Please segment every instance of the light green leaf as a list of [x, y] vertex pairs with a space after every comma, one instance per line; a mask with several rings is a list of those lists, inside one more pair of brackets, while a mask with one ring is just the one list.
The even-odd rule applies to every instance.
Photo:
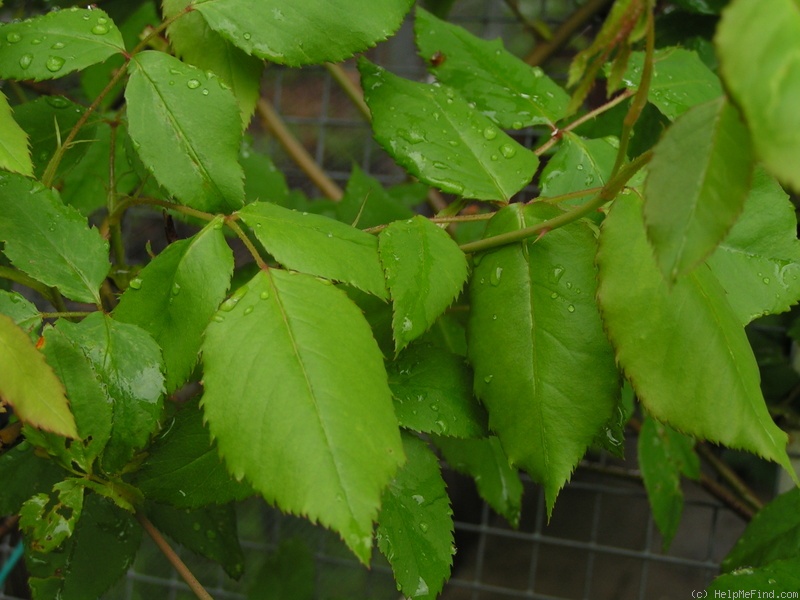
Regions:
[[26, 544], [31, 550], [45, 554], [53, 551], [72, 535], [82, 512], [84, 496], [84, 488], [77, 479], [70, 478], [53, 485], [53, 494], [37, 494], [23, 504], [19, 514], [20, 518], [20, 527], [25, 531], [26, 539]]
[[[249, 56], [208, 27], [202, 16], [195, 11], [190, 11], [171, 23], [166, 31], [178, 57], [190, 64], [204, 70], [211, 70], [230, 87], [239, 104], [242, 121], [242, 129], [246, 128], [254, 111], [260, 92], [260, 79], [264, 66], [263, 62], [257, 58]], [[165, 19], [176, 16], [192, 4], [192, 0], [164, 0], [163, 9]]]
[[37, 81], [62, 77], [72, 72], [103, 61], [111, 56], [126, 51], [120, 32], [106, 13], [99, 9], [81, 9], [74, 7], [68, 10], [51, 11], [43, 15], [22, 21], [4, 24], [0, 29], [0, 78]]
[[[723, 89], [718, 77], [702, 61], [696, 52], [676, 47], [656, 50], [654, 54], [653, 72], [647, 99], [654, 105], [670, 120], [674, 120], [693, 106], [711, 101], [723, 95]], [[629, 89], [638, 89], [644, 62], [644, 52], [636, 52], [631, 55], [627, 72], [623, 77], [623, 84]]]
[[645, 196], [644, 215], [648, 237], [664, 277], [672, 281], [694, 269], [709, 256], [731, 228], [742, 209], [749, 189], [753, 158], [750, 149], [750, 138], [735, 109], [723, 97], [711, 102], [694, 107], [677, 119], [657, 144], [650, 162], [644, 190]]
[[[548, 512], [552, 510], [556, 497], [596, 435], [612, 415], [619, 392], [619, 380], [611, 348], [604, 333], [595, 301], [596, 271], [593, 262], [597, 242], [590, 228], [580, 221], [548, 232], [542, 239], [504, 246], [478, 255], [470, 286], [471, 313], [468, 328], [469, 357], [475, 370], [475, 391], [488, 410], [490, 428], [498, 435], [511, 464], [522, 467], [544, 486]], [[487, 237], [533, 225], [561, 213], [556, 207], [539, 204], [524, 206], [515, 203], [497, 213], [487, 227]]]
[[0, 290], [0, 313], [10, 317], [12, 321], [28, 334], [33, 341], [39, 338], [39, 332], [42, 322], [42, 318], [36, 306], [30, 302], [17, 292], [11, 292], [4, 290]]
[[709, 597], [722, 597], [726, 596], [743, 598], [755, 591], [762, 592], [762, 597], [789, 598], [795, 594], [800, 586], [800, 557], [796, 556], [783, 560], [778, 560], [758, 568], [744, 567], [716, 578], [708, 589]]
[[598, 262], [600, 270], [599, 300], [606, 329], [616, 350], [616, 356], [641, 401], [654, 417], [682, 432], [734, 448], [747, 450], [790, 468], [785, 448], [787, 437], [773, 422], [766, 408], [760, 389], [758, 367], [738, 316], [727, 302], [725, 291], [708, 268], [703, 265], [668, 287], [657, 266], [646, 238], [642, 216], [642, 201], [634, 191], [618, 197], [603, 225]]
[[400, 470], [383, 495], [381, 510], [378, 521], [377, 537], [379, 548], [391, 564], [395, 579], [405, 597], [435, 600], [450, 575], [454, 550], [452, 511], [437, 459], [424, 442], [406, 433], [403, 437], [403, 445], [409, 462]]
[[414, 344], [392, 362], [387, 364], [389, 383], [395, 402], [395, 411], [401, 426], [423, 433], [434, 433], [458, 437], [480, 437], [487, 433], [487, 415], [474, 397], [472, 391], [472, 374], [463, 358], [450, 353], [446, 349]]
[[113, 314], [118, 321], [137, 325], [149, 333], [161, 347], [166, 369], [166, 389], [169, 394], [187, 381], [196, 365], [203, 332], [225, 296], [233, 271], [233, 256], [221, 229], [223, 220], [219, 216], [193, 237], [172, 243], [139, 273], [122, 296]]
[[[620, 143], [616, 138], [586, 139], [567, 131], [563, 136], [563, 141], [557, 152], [547, 162], [540, 179], [541, 197], [552, 197], [604, 185], [613, 168]], [[564, 203], [567, 205], [585, 202], [585, 197]]]
[[112, 403], [113, 415], [112, 434], [103, 455], [103, 467], [107, 473], [115, 473], [127, 463], [136, 451], [144, 447], [158, 424], [162, 409], [164, 388], [163, 367], [160, 349], [147, 332], [137, 326], [117, 321], [106, 315], [96, 311], [77, 324], [61, 319], [55, 327], [71, 342], [81, 348], [91, 363], [99, 382], [104, 385]]
[[449, 466], [456, 471], [471, 476], [475, 481], [479, 495], [497, 512], [504, 517], [515, 528], [519, 525], [523, 488], [518, 471], [510, 466], [508, 459], [497, 437], [491, 436], [487, 438], [475, 439], [461, 439], [437, 437], [435, 443], [442, 453]]
[[468, 274], [466, 257], [449, 235], [443, 230], [421, 215], [405, 221], [392, 223], [379, 236], [379, 253], [393, 305], [393, 333], [398, 353], [413, 340], [422, 335], [457, 297], [463, 286]]
[[278, 63], [293, 66], [341, 61], [369, 48], [393, 34], [400, 26], [404, 17], [412, 5], [412, 0], [383, 0], [378, 4], [368, 0], [306, 0], [302, 5], [275, 0], [260, 0], [257, 4], [247, 0], [195, 0], [193, 4], [212, 28], [247, 53]]
[[538, 67], [532, 67], [504, 49], [502, 40], [487, 41], [476, 37], [463, 28], [441, 20], [421, 8], [417, 8], [415, 25], [416, 42], [422, 57], [438, 80], [456, 89], [465, 98], [475, 103], [479, 110], [504, 129], [514, 129], [543, 124], [555, 129], [555, 123], [564, 117], [569, 100], [568, 94]]
[[12, 406], [20, 420], [35, 427], [56, 433], [71, 438], [77, 438], [78, 434], [74, 418], [69, 408], [63, 385], [46, 362], [42, 354], [37, 351], [28, 335], [7, 316], [0, 314], [0, 363], [4, 366], [0, 372], [0, 396], [2, 402]]
[[391, 195], [378, 180], [370, 176], [354, 164], [343, 198], [336, 206], [337, 218], [342, 221], [362, 229], [390, 223], [396, 220], [411, 218], [415, 214], [410, 208]]
[[366, 100], [372, 114], [375, 139], [398, 163], [419, 179], [446, 192], [480, 200], [506, 201], [531, 181], [538, 165], [537, 156], [513, 140], [485, 116], [472, 107], [450, 87], [413, 82], [400, 78], [362, 58], [359, 63]]
[[252, 228], [256, 236], [270, 254], [286, 268], [346, 283], [384, 299], [388, 297], [378, 254], [378, 243], [375, 237], [352, 227], [324, 216], [290, 210], [270, 203], [254, 202], [238, 212], [241, 219]]
[[770, 0], [765, 4], [763, 0], [735, 0], [722, 14], [715, 41], [721, 64], [721, 72], [727, 89], [742, 112], [751, 132], [755, 149], [769, 171], [796, 191], [800, 191], [800, 113], [797, 109], [797, 99], [800, 92], [800, 4], [795, 0]]
[[245, 483], [234, 480], [219, 457], [216, 444], [212, 443], [208, 429], [204, 426], [201, 412], [196, 405], [185, 406], [164, 426], [164, 430], [148, 448], [148, 455], [141, 468], [132, 475], [131, 482], [150, 500], [181, 508], [191, 509], [212, 504], [223, 504], [248, 497], [254, 492]]
[[0, 128], [3, 132], [3, 136], [0, 140], [0, 168], [27, 176], [33, 176], [33, 165], [31, 159], [28, 137], [26, 133], [13, 118], [11, 108], [8, 103], [6, 96], [0, 90]]
[[647, 417], [644, 421], [638, 437], [638, 460], [654, 519], [662, 535], [662, 550], [667, 550], [678, 528], [683, 510], [684, 500], [681, 485], [681, 473], [696, 479], [700, 476], [699, 460], [693, 449], [694, 441], [651, 418]]
[[265, 498], [287, 512], [300, 514], [337, 531], [362, 562], [368, 563], [372, 544], [372, 523], [377, 515], [381, 492], [404, 459], [381, 354], [360, 311], [340, 290], [314, 277], [271, 269], [261, 271], [226, 302], [207, 329], [203, 349], [205, 393], [201, 401], [209, 427], [230, 470], [239, 479], [246, 477]]
[[4, 253], [16, 267], [49, 286], [55, 287], [67, 297], [76, 301], [100, 304], [99, 289], [109, 270], [108, 253], [108, 244], [94, 228], [90, 229], [85, 219], [75, 209], [63, 205], [56, 191], [46, 188], [37, 182], [14, 174], [0, 174], [0, 204], [4, 215], [0, 222], [0, 240], [5, 241]]
[[241, 119], [238, 105], [235, 98], [222, 79], [211, 73], [186, 64], [162, 52], [148, 51], [136, 55], [129, 64], [130, 78], [125, 92], [130, 135], [139, 156], [158, 181], [182, 203], [204, 211], [230, 212], [242, 206], [244, 198], [243, 174], [238, 158], [241, 135]]

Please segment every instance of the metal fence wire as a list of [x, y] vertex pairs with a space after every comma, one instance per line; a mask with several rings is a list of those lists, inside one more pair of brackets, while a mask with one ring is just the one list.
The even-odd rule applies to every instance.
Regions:
[[[741, 519], [694, 484], [685, 485], [686, 501], [681, 525], [668, 551], [664, 551], [641, 484], [630, 477], [619, 477], [623, 468], [629, 476], [636, 467], [634, 458], [623, 463], [600, 454], [581, 467], [559, 496], [551, 521], [547, 521], [541, 489], [527, 480], [521, 524], [514, 530], [480, 501], [471, 481], [455, 473], [446, 473], [455, 511], [457, 552], [452, 577], [439, 598], [443, 600], [583, 599], [588, 600], [663, 600], [688, 598], [692, 590], [702, 590], [717, 573], [719, 563], [745, 527]], [[389, 566], [376, 551], [371, 569], [363, 568], [332, 533], [294, 517], [286, 516], [252, 499], [240, 505], [239, 531], [246, 557], [246, 574], [240, 582], [228, 578], [218, 566], [180, 549], [180, 554], [216, 600], [273, 597], [258, 588], [255, 575], [284, 540], [301, 539], [313, 550], [317, 599], [399, 600]], [[270, 99], [286, 124], [333, 180], [344, 187], [354, 164], [386, 184], [397, 184], [407, 177], [375, 144], [368, 126], [324, 68], [291, 69], [268, 67], [263, 80], [263, 96]], [[147, 538], [127, 576], [103, 597], [114, 600], [190, 599], [194, 597]], [[531, 38], [503, 0], [458, 0], [450, 18], [484, 39], [502, 37], [510, 50], [521, 56], [532, 48]], [[405, 78], [425, 79], [425, 69], [415, 50], [410, 21], [390, 40], [368, 53], [371, 59]], [[584, 2], [577, 0], [519, 0], [518, 5], [526, 16], [556, 26]], [[281, 147], [267, 137], [267, 149], [278, 167], [285, 172], [290, 184], [314, 196], [319, 195]], [[7, 560], [12, 546], [8, 539], [0, 540], [0, 559]], [[356, 78], [352, 61], [344, 66]], [[0, 600], [17, 599], [0, 591]], [[255, 123], [255, 138], [263, 138]]]

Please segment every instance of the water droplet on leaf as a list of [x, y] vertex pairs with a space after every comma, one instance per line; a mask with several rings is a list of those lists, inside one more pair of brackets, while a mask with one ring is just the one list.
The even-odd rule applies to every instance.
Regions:
[[491, 127], [488, 127], [483, 130], [483, 134], [484, 138], [488, 140], [492, 140], [496, 138], [497, 136], [497, 130]]
[[191, 79], [187, 81], [187, 87], [190, 89], [194, 89], [199, 88], [200, 84], [199, 80], [195, 79]]
[[19, 60], [19, 64], [22, 69], [26, 69], [29, 68], [33, 60], [33, 55], [28, 53], [21, 55]]
[[503, 271], [503, 267], [498, 266], [491, 274], [490, 278], [490, 282], [495, 286], [499, 285], [502, 275]]
[[99, 21], [92, 27], [91, 32], [96, 35], [106, 35], [109, 31], [109, 27], [103, 22], [100, 21], [106, 21], [102, 18], [97, 20]]
[[500, 149], [503, 156], [508, 159], [513, 158], [516, 154], [516, 149], [509, 144], [503, 144]]
[[21, 40], [21, 36], [17, 33], [15, 32], [11, 32], [13, 33], [9, 33], [6, 37], [7, 42], [11, 43], [11, 44], [19, 42]]
[[48, 70], [52, 72], [56, 72], [60, 70], [63, 66], [65, 62], [64, 58], [56, 56], [50, 56], [46, 61], [45, 65]]
[[129, 282], [129, 287], [135, 290], [139, 290], [141, 288], [142, 284], [142, 279], [137, 277], [138, 278], [135, 278]]

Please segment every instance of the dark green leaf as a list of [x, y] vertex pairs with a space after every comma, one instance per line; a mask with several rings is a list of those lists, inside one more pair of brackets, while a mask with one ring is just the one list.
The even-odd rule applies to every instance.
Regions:
[[203, 332], [225, 296], [233, 271], [233, 256], [221, 230], [222, 220], [218, 217], [192, 238], [172, 243], [137, 275], [121, 298], [114, 315], [117, 320], [137, 325], [149, 333], [161, 347], [166, 369], [166, 389], [169, 394], [186, 382], [197, 362]]
[[753, 158], [750, 149], [750, 138], [736, 111], [723, 97], [711, 102], [694, 107], [677, 119], [657, 144], [650, 162], [645, 187], [644, 214], [648, 238], [653, 247], [659, 267], [666, 278], [672, 281], [692, 270], [709, 256], [731, 228], [742, 209], [749, 189]]
[[38, 494], [49, 492], [54, 484], [63, 479], [64, 471], [51, 460], [41, 458], [35, 454], [33, 447], [24, 441], [18, 445], [4, 450], [0, 456], [0, 479], [3, 483], [3, 490], [0, 496], [0, 514], [9, 515], [18, 513], [23, 503], [29, 498]]
[[372, 113], [375, 139], [402, 166], [419, 179], [446, 192], [480, 200], [506, 201], [531, 181], [538, 165], [538, 158], [503, 132], [490, 120], [472, 107], [450, 87], [418, 83], [400, 78], [361, 58], [359, 63], [366, 100]]
[[[475, 392], [488, 408], [490, 428], [496, 432], [512, 464], [526, 469], [536, 481], [543, 483], [549, 512], [557, 496], [596, 435], [612, 414], [620, 388], [611, 348], [604, 333], [595, 301], [596, 271], [593, 262], [596, 246], [594, 235], [586, 224], [578, 222], [551, 231], [539, 240], [504, 246], [478, 255], [470, 286], [471, 311], [468, 332], [469, 355], [475, 371]], [[487, 228], [487, 236], [516, 230], [561, 214], [557, 208], [540, 204], [525, 206], [514, 204], [497, 213]]]
[[396, 220], [407, 219], [415, 215], [410, 208], [391, 196], [378, 180], [368, 175], [356, 165], [354, 165], [347, 186], [344, 196], [337, 206], [337, 219], [362, 229], [386, 224]]
[[683, 8], [698, 13], [712, 15], [716, 15], [728, 4], [729, 0], [676, 0], [676, 3]]
[[236, 99], [224, 81], [212, 73], [200, 70], [162, 52], [147, 51], [136, 55], [129, 64], [130, 78], [125, 92], [130, 135], [139, 156], [161, 185], [185, 204], [204, 211], [230, 212], [242, 206], [244, 198], [243, 174], [238, 158], [241, 135], [241, 117]]
[[74, 7], [68, 10], [53, 11], [31, 19], [5, 24], [0, 29], [0, 78], [37, 81], [62, 77], [72, 72], [100, 62], [113, 55], [125, 50], [120, 32], [106, 13], [99, 9], [90, 10]]
[[[554, 156], [550, 158], [541, 175], [540, 184], [542, 197], [552, 197], [596, 187], [603, 187], [615, 163], [619, 145], [617, 138], [609, 137], [598, 139], [586, 139], [567, 131], [563, 137], [563, 142]], [[567, 201], [566, 205], [585, 202], [585, 198], [580, 198], [571, 202]]]
[[509, 461], [497, 437], [493, 436], [487, 438], [477, 439], [460, 439], [437, 437], [435, 443], [450, 467], [459, 472], [470, 476], [474, 479], [480, 496], [499, 514], [506, 518], [511, 525], [516, 528], [520, 520], [523, 488], [518, 471], [509, 465]]
[[341, 291], [314, 277], [271, 269], [261, 271], [225, 303], [206, 331], [203, 353], [205, 391], [202, 404], [210, 429], [229, 468], [237, 478], [246, 477], [265, 498], [287, 512], [301, 514], [337, 531], [355, 554], [366, 564], [372, 545], [372, 522], [378, 512], [380, 493], [404, 458], [381, 355], [361, 312]]
[[423, 334], [456, 298], [460, 292], [468, 275], [468, 270], [465, 255], [446, 232], [423, 216], [416, 216], [406, 221], [395, 222], [381, 232], [379, 239], [379, 253], [393, 305], [393, 332], [398, 353], [410, 342]]
[[452, 512], [437, 458], [421, 440], [406, 434], [403, 438], [403, 445], [409, 462], [400, 470], [383, 495], [381, 511], [378, 520], [377, 538], [379, 548], [389, 561], [400, 590], [408, 597], [434, 600], [450, 575], [454, 550]]
[[16, 267], [49, 286], [56, 287], [66, 296], [77, 301], [100, 304], [99, 289], [109, 270], [108, 253], [108, 244], [95, 229], [89, 227], [85, 219], [75, 209], [63, 205], [57, 193], [32, 180], [13, 174], [0, 175], [0, 201], [3, 207], [3, 217], [0, 221], [0, 240], [5, 241], [4, 253]]
[[435, 433], [457, 437], [478, 437], [486, 434], [487, 420], [485, 412], [475, 399], [472, 392], [472, 373], [462, 357], [452, 354], [445, 349], [422, 345], [413, 345], [387, 366], [389, 382], [395, 401], [395, 411], [401, 426], [423, 433]]
[[721, 64], [721, 72], [727, 89], [742, 112], [751, 132], [755, 149], [769, 171], [800, 192], [800, 111], [796, 111], [800, 76], [800, 6], [796, 0], [773, 0], [766, 11], [762, 0], [736, 0], [723, 12], [715, 40]]
[[313, 553], [304, 541], [297, 539], [283, 540], [275, 552], [269, 555], [253, 583], [248, 596], [248, 600], [310, 600], [314, 599], [315, 581], [315, 561]]
[[261, 0], [257, 4], [244, 0], [197, 0], [193, 3], [212, 28], [248, 53], [278, 63], [294, 66], [327, 62], [338, 62], [365, 50], [384, 40], [398, 29], [413, 0], [383, 0], [378, 4], [368, 0], [306, 0], [302, 5], [275, 0]]
[[628, 191], [616, 201], [603, 224], [598, 262], [600, 270], [599, 300], [607, 332], [616, 349], [616, 356], [641, 401], [655, 418], [695, 437], [751, 451], [791, 469], [785, 448], [787, 437], [773, 422], [766, 408], [760, 389], [758, 368], [738, 316], [726, 301], [726, 294], [708, 267], [700, 267], [668, 287], [657, 266], [645, 235], [640, 196]]
[[239, 212], [241, 219], [252, 228], [257, 238], [274, 258], [287, 268], [322, 277], [344, 282], [381, 298], [388, 297], [378, 254], [378, 243], [375, 237], [345, 224], [320, 215], [301, 213], [266, 202], [256, 202], [249, 205]]
[[27, 176], [33, 176], [33, 167], [27, 134], [13, 118], [11, 108], [8, 104], [7, 98], [0, 90], [0, 128], [3, 132], [3, 137], [0, 141], [0, 168]]
[[502, 40], [487, 41], [476, 37], [461, 27], [443, 21], [418, 7], [415, 24], [416, 42], [422, 57], [428, 62], [430, 71], [442, 82], [456, 89], [465, 98], [475, 103], [479, 110], [504, 129], [519, 129], [527, 126], [545, 124], [555, 129], [555, 123], [564, 117], [569, 98], [565, 91], [552, 80], [538, 67], [532, 67], [504, 49]]
[[[732, 598], [737, 597], [746, 598], [746, 594], [751, 594], [755, 591], [762, 592], [762, 597], [789, 598], [795, 594], [800, 586], [800, 557], [795, 556], [789, 559], [776, 561], [756, 569], [744, 567], [716, 578], [707, 591], [712, 593], [708, 597], [721, 597], [725, 594]], [[759, 597], [752, 594], [754, 598]]]
[[20, 527], [24, 530], [26, 537], [26, 546], [33, 551], [45, 554], [50, 553], [72, 535], [82, 512], [85, 488], [80, 484], [79, 480], [70, 478], [53, 485], [53, 494], [40, 493], [30, 498], [22, 506], [20, 512]]
[[42, 323], [42, 319], [38, 310], [34, 305], [17, 292], [11, 292], [0, 289], [0, 313], [10, 317], [14, 323], [31, 336], [33, 340], [38, 339], [39, 335], [39, 331]]

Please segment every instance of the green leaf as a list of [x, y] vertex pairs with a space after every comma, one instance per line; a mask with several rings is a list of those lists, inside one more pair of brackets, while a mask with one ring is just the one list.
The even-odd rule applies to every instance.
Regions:
[[377, 514], [381, 492], [404, 459], [381, 354], [360, 311], [340, 290], [312, 276], [263, 269], [224, 305], [207, 329], [203, 349], [205, 391], [202, 404], [209, 427], [230, 470], [239, 479], [245, 476], [264, 497], [284, 511], [303, 515], [337, 531], [362, 562], [368, 563], [372, 544], [372, 522]]
[[12, 406], [19, 419], [27, 424], [71, 438], [77, 438], [78, 434], [73, 416], [69, 409], [68, 401], [64, 394], [64, 387], [40, 353], [35, 348], [29, 336], [8, 317], [0, 313], [0, 362], [3, 366], [0, 376], [0, 398], [3, 403]]
[[48, 493], [56, 483], [62, 480], [64, 476], [64, 470], [53, 461], [39, 457], [28, 442], [24, 441], [17, 445], [4, 449], [0, 457], [0, 479], [3, 483], [3, 492], [0, 496], [0, 514], [9, 515], [18, 513], [23, 503], [32, 496], [43, 493]]
[[729, 572], [745, 567], [762, 567], [778, 561], [797, 557], [800, 552], [800, 489], [795, 488], [777, 497], [756, 514], [734, 547], [722, 562], [722, 572]]
[[[211, 70], [230, 87], [239, 104], [242, 121], [242, 129], [246, 128], [254, 111], [260, 92], [260, 79], [264, 66], [262, 60], [249, 56], [209, 28], [202, 16], [195, 11], [190, 11], [171, 23], [166, 31], [178, 57], [190, 64], [204, 70]], [[176, 16], [192, 4], [191, 0], [166, 0], [163, 4], [164, 19]]]
[[410, 218], [414, 216], [414, 212], [407, 206], [393, 197], [382, 185], [378, 180], [370, 176], [354, 164], [343, 198], [337, 205], [337, 219], [362, 229], [383, 225], [397, 220]]
[[504, 517], [514, 528], [518, 527], [521, 514], [523, 487], [518, 471], [510, 466], [508, 459], [497, 437], [493, 436], [487, 438], [477, 439], [461, 439], [437, 437], [435, 443], [450, 467], [458, 472], [471, 476], [475, 481], [479, 495], [497, 512]]
[[160, 348], [146, 332], [137, 326], [116, 321], [107, 315], [95, 312], [76, 324], [60, 319], [56, 327], [68, 339], [83, 350], [112, 402], [113, 416], [112, 433], [103, 455], [103, 468], [110, 473], [115, 473], [127, 463], [136, 451], [144, 447], [158, 424], [162, 409], [164, 388], [163, 367]]
[[648, 238], [654, 250], [657, 262], [665, 278], [672, 281], [694, 269], [709, 256], [731, 228], [742, 209], [749, 189], [753, 158], [751, 154], [749, 136], [736, 111], [723, 97], [714, 101], [694, 107], [677, 119], [655, 147], [644, 188], [645, 196], [644, 214]]
[[[490, 429], [496, 432], [512, 464], [522, 467], [544, 486], [548, 512], [552, 510], [557, 495], [597, 434], [612, 414], [619, 391], [619, 380], [610, 346], [604, 333], [595, 301], [596, 271], [593, 262], [597, 242], [591, 229], [580, 221], [551, 231], [537, 241], [531, 240], [490, 250], [475, 257], [476, 264], [470, 283], [471, 310], [468, 331], [469, 356], [475, 371], [475, 392], [488, 409]], [[562, 212], [555, 207], [539, 204], [525, 206], [514, 204], [498, 212], [487, 227], [487, 237], [537, 224]]]
[[680, 523], [684, 501], [681, 486], [681, 473], [698, 480], [700, 474], [699, 460], [693, 449], [694, 443], [691, 439], [658, 422], [648, 416], [644, 421], [638, 439], [638, 460], [654, 519], [662, 535], [662, 545], [664, 552], [668, 549]]
[[[773, 597], [777, 598], [784, 597], [789, 598], [796, 593], [800, 585], [800, 557], [795, 556], [789, 559], [776, 561], [756, 569], [745, 567], [716, 578], [707, 591], [712, 593], [708, 597], [724, 597], [723, 593], [733, 597], [748, 597], [744, 594], [751, 594], [755, 591], [761, 592], [764, 598]], [[750, 597], [759, 597], [755, 594]]]
[[32, 497], [24, 503], [20, 511], [20, 527], [25, 531], [26, 539], [26, 544], [31, 550], [41, 553], [50, 553], [72, 535], [82, 512], [85, 488], [79, 484], [77, 479], [67, 479], [53, 485], [53, 492], [57, 493], [57, 499], [51, 494], [38, 494]]
[[751, 190], [745, 201], [743, 212], [729, 233], [709, 259], [708, 263], [727, 294], [727, 299], [743, 326], [760, 316], [787, 311], [800, 297], [800, 242], [797, 238], [797, 223], [794, 206], [779, 184], [762, 169], [757, 167], [754, 174]]
[[42, 318], [36, 306], [29, 301], [17, 292], [11, 292], [4, 290], [0, 290], [0, 313], [7, 316], [34, 340], [38, 339], [42, 322]]
[[401, 426], [423, 433], [435, 433], [457, 437], [479, 437], [485, 435], [487, 430], [487, 416], [472, 394], [472, 374], [463, 358], [450, 353], [446, 350], [425, 345], [413, 345], [387, 366], [390, 387], [395, 401], [395, 412]]
[[120, 32], [106, 13], [99, 9], [81, 9], [74, 7], [68, 10], [52, 11], [40, 16], [22, 21], [4, 24], [0, 29], [0, 78], [37, 81], [62, 77], [72, 72], [103, 61], [111, 56], [126, 51]]
[[270, 202], [285, 206], [289, 196], [289, 188], [283, 172], [278, 169], [268, 155], [256, 150], [248, 140], [244, 140], [240, 152], [239, 159], [245, 175], [245, 194], [247, 202], [258, 201]]
[[476, 37], [461, 27], [443, 21], [421, 8], [417, 8], [415, 24], [416, 42], [421, 55], [438, 80], [454, 88], [465, 98], [475, 103], [479, 110], [504, 129], [514, 129], [543, 124], [555, 129], [555, 123], [564, 117], [569, 100], [568, 94], [538, 67], [532, 67], [504, 49], [502, 40], [487, 41]]
[[0, 90], [0, 129], [4, 132], [3, 137], [0, 141], [0, 168], [27, 176], [33, 176], [33, 165], [31, 159], [28, 137], [26, 133], [13, 118], [11, 108], [8, 103], [6, 96]]
[[225, 296], [233, 271], [233, 256], [222, 231], [222, 218], [218, 217], [193, 237], [172, 243], [139, 273], [122, 296], [114, 314], [118, 321], [137, 325], [149, 333], [162, 349], [166, 373], [166, 389], [169, 394], [187, 381], [196, 365], [203, 332]]
[[195, 0], [194, 6], [203, 16], [211, 27], [247, 53], [278, 63], [293, 66], [341, 61], [369, 48], [393, 34], [400, 26], [404, 17], [411, 7], [412, 0], [383, 0], [379, 5], [369, 0], [306, 0], [302, 5], [288, 4], [280, 0], [262, 0], [255, 4], [247, 0]]
[[235, 98], [224, 82], [214, 74], [186, 64], [162, 52], [146, 51], [133, 57], [129, 65], [130, 77], [125, 93], [130, 135], [139, 156], [158, 181], [182, 203], [207, 212], [231, 212], [242, 206], [244, 197], [243, 175], [238, 156], [241, 134], [241, 122], [239, 108]]
[[366, 101], [372, 113], [375, 139], [400, 165], [424, 182], [437, 187], [443, 191], [479, 200], [506, 201], [530, 182], [538, 166], [538, 157], [497, 128], [493, 122], [472, 107], [450, 87], [418, 83], [400, 78], [362, 58], [359, 63]]
[[252, 585], [248, 596], [248, 600], [313, 600], [314, 594], [316, 577], [315, 572], [316, 568], [314, 555], [306, 543], [299, 539], [282, 540], [276, 551], [267, 556], [265, 561]]
[[[723, 96], [723, 90], [719, 79], [702, 61], [696, 52], [676, 47], [657, 50], [654, 54], [653, 73], [648, 92], [648, 100], [654, 105], [670, 120], [674, 120], [693, 106], [705, 103]], [[639, 87], [645, 56], [645, 52], [636, 52], [631, 55], [627, 72], [623, 77], [623, 83], [628, 89], [635, 90]]]
[[211, 506], [196, 510], [180, 509], [168, 505], [149, 502], [146, 508], [147, 515], [156, 527], [175, 541], [195, 553], [219, 563], [231, 579], [239, 579], [244, 571], [244, 558], [237, 533], [235, 505]]
[[796, 111], [798, 91], [800, 87], [800, 4], [795, 0], [772, 0], [767, 11], [761, 0], [735, 0], [722, 14], [715, 41], [721, 64], [721, 72], [727, 89], [742, 112], [751, 132], [755, 149], [769, 171], [796, 190], [800, 192], [800, 112]]
[[[563, 141], [557, 152], [549, 160], [542, 173], [540, 181], [541, 197], [553, 197], [604, 185], [612, 171], [620, 143], [616, 138], [586, 139], [567, 131], [563, 136]], [[585, 197], [564, 203], [568, 205], [585, 202]]]
[[458, 296], [468, 275], [466, 257], [453, 240], [445, 231], [422, 216], [416, 216], [406, 221], [393, 223], [381, 232], [379, 239], [379, 253], [393, 305], [393, 333], [398, 353], [413, 340], [422, 335]]
[[403, 445], [409, 461], [397, 474], [383, 495], [377, 533], [379, 548], [391, 565], [398, 586], [405, 596], [432, 600], [436, 598], [450, 575], [454, 550], [452, 512], [437, 458], [423, 441], [406, 434], [403, 438]]
[[59, 551], [43, 554], [31, 551], [30, 547], [26, 548], [26, 566], [31, 576], [29, 583], [35, 600], [50, 600], [54, 598], [65, 600], [83, 600], [100, 597], [113, 583], [121, 577], [132, 563], [141, 541], [141, 531], [133, 516], [110, 502], [94, 494], [88, 494], [85, 499], [82, 514], [73, 534]]
[[219, 457], [216, 444], [212, 443], [208, 429], [204, 426], [202, 414], [196, 405], [184, 406], [164, 427], [164, 432], [157, 437], [148, 449], [148, 455], [140, 470], [133, 474], [131, 482], [150, 500], [180, 508], [192, 509], [212, 504], [222, 504], [235, 500], [241, 500], [253, 494], [252, 490], [246, 484], [234, 480]]
[[266, 202], [255, 202], [238, 212], [241, 219], [252, 228], [256, 236], [270, 254], [286, 268], [347, 283], [359, 289], [384, 299], [388, 296], [378, 254], [378, 243], [375, 237], [345, 224], [326, 217], [305, 212], [301, 213]]
[[748, 450], [791, 469], [785, 448], [787, 437], [773, 422], [766, 408], [760, 389], [758, 368], [738, 316], [727, 302], [725, 291], [708, 268], [700, 267], [668, 287], [657, 266], [646, 238], [638, 193], [627, 192], [618, 197], [603, 225], [598, 260], [600, 271], [599, 301], [606, 329], [616, 350], [616, 356], [641, 401], [654, 417], [682, 432], [734, 448]]
[[708, 15], [717, 15], [728, 4], [729, 0], [676, 0], [676, 4], [687, 10]]
[[94, 228], [90, 229], [85, 219], [75, 209], [63, 205], [56, 191], [46, 188], [37, 182], [14, 174], [0, 174], [0, 202], [3, 208], [3, 217], [0, 221], [0, 240], [5, 241], [4, 253], [16, 267], [49, 286], [55, 287], [68, 298], [82, 302], [100, 304], [99, 289], [109, 270], [108, 253], [108, 244]]

